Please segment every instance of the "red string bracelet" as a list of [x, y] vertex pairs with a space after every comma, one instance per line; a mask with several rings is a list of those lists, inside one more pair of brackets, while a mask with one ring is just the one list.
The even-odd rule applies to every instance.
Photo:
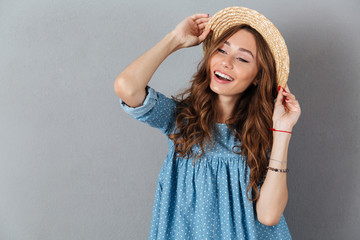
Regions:
[[275, 131], [284, 132], [292, 134], [292, 132], [280, 130], [277, 130], [273, 128], [270, 128], [270, 130]]

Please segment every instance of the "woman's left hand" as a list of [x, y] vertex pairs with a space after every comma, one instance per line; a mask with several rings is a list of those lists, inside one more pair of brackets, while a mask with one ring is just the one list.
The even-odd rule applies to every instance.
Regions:
[[285, 90], [281, 87], [279, 92], [278, 90], [278, 95], [275, 102], [274, 110], [272, 119], [273, 121], [273, 126], [275, 129], [280, 128], [287, 128], [285, 129], [278, 129], [280, 130], [284, 130], [291, 131], [293, 127], [296, 123], [301, 113], [301, 109], [299, 103], [296, 99], [294, 94], [291, 93], [289, 88], [287, 84], [286, 83]]

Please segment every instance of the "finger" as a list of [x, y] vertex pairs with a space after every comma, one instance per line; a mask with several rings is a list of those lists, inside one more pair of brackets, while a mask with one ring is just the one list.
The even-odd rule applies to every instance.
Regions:
[[277, 97], [275, 103], [276, 104], [282, 104], [284, 98], [283, 94], [283, 90], [281, 87], [280, 90], [279, 89]]
[[195, 14], [194, 14], [190, 17], [194, 20], [201, 18], [209, 17], [209, 14], [199, 13]]
[[290, 90], [287, 83], [286, 82], [285, 88], [284, 88], [287, 93], [290, 93]]
[[299, 106], [299, 104], [298, 100], [294, 99], [285, 99], [285, 102], [291, 104], [295, 106]]
[[198, 25], [199, 30], [202, 30], [206, 27], [207, 23], [203, 23]]
[[208, 17], [204, 18], [201, 18], [194, 21], [198, 24], [200, 24], [206, 22], [206, 23], [210, 21], [210, 18]]
[[204, 31], [203, 32], [198, 38], [200, 43], [203, 41], [204, 41], [204, 40], [207, 36], [211, 30], [209, 29], [208, 29]]
[[291, 110], [296, 110], [301, 111], [300, 106], [297, 100], [288, 100], [290, 101], [285, 101], [287, 105], [290, 109]]
[[290, 99], [285, 99], [285, 102], [288, 104], [292, 104], [294, 100]]
[[203, 22], [205, 23], [198, 24], [198, 28], [201, 29], [205, 28], [208, 24], [208, 22]]
[[283, 95], [287, 98], [292, 99], [296, 99], [295, 95], [290, 93], [287, 93], [283, 92]]

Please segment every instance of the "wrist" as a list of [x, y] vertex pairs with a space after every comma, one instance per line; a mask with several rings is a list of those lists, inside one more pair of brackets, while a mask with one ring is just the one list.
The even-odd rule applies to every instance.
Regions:
[[292, 134], [292, 127], [285, 125], [278, 124], [274, 124], [272, 131], [273, 131], [273, 137], [276, 138], [283, 138], [290, 139]]
[[181, 41], [178, 35], [179, 34], [177, 34], [173, 31], [169, 33], [168, 32], [167, 36], [169, 39], [171, 43], [172, 47], [172, 52], [174, 52], [182, 48], [183, 48], [182, 45]]
[[276, 130], [278, 130], [292, 132], [293, 127], [289, 125], [283, 124], [275, 124], [277, 123], [273, 124], [273, 128]]

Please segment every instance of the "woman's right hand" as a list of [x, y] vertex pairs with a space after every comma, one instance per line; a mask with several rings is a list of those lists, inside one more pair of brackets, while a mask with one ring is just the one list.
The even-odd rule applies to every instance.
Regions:
[[176, 26], [176, 27], [172, 32], [177, 38], [179, 42], [179, 48], [191, 47], [194, 46], [198, 45], [206, 38], [210, 31], [210, 28], [205, 31], [204, 31], [206, 26], [210, 19], [209, 15], [208, 14], [204, 14], [198, 13], [200, 14], [195, 14], [186, 18]]

